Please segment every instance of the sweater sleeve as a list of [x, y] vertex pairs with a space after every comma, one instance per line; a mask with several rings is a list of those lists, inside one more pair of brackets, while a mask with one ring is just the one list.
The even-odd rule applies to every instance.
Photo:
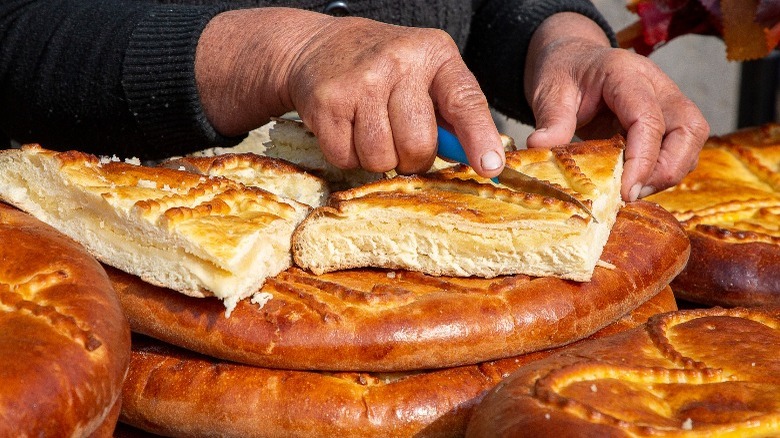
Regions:
[[532, 35], [545, 18], [559, 12], [576, 12], [589, 17], [602, 27], [615, 48], [617, 44], [614, 33], [606, 21], [591, 2], [584, 0], [485, 0], [474, 12], [469, 39], [464, 52], [464, 59], [477, 78], [491, 105], [500, 112], [512, 118], [533, 126], [535, 121], [532, 111], [524, 95], [523, 74], [527, 51]]
[[159, 5], [150, 2], [111, 0], [4, 0], [0, 6], [0, 100], [4, 103], [0, 109], [0, 128], [13, 139], [22, 142], [37, 142], [51, 149], [76, 149], [99, 154], [113, 154], [143, 158], [159, 158], [202, 148], [208, 145], [234, 143], [237, 139], [222, 138], [207, 121], [200, 105], [195, 81], [194, 57], [199, 35], [210, 19], [226, 8], [218, 6]]

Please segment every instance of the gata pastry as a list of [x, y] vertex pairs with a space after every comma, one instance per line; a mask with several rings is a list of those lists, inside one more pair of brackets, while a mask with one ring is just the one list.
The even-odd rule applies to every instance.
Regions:
[[60, 153], [47, 150], [37, 145], [26, 145], [19, 149], [0, 151], [0, 198], [30, 213], [81, 243], [100, 261], [137, 276], [150, 283], [170, 288], [194, 297], [215, 296], [223, 300], [228, 315], [238, 301], [255, 293], [266, 279], [290, 267], [290, 237], [294, 228], [310, 210], [308, 206], [223, 177], [205, 176], [175, 169], [153, 168], [73, 151]]
[[[240, 154], [249, 153], [289, 162], [312, 174], [320, 177], [327, 181], [332, 190], [344, 190], [382, 179], [386, 176], [396, 174], [393, 170], [386, 174], [366, 171], [362, 169], [341, 169], [329, 163], [320, 149], [319, 143], [314, 133], [297, 118], [297, 114], [292, 113], [282, 118], [275, 118], [267, 124], [249, 132], [246, 138], [234, 147], [216, 147], [193, 153], [193, 157], [210, 157], [228, 154]], [[505, 151], [518, 150], [513, 138], [502, 134], [501, 138]], [[452, 163], [437, 157], [430, 170], [437, 170], [452, 166]]]
[[391, 371], [438, 368], [476, 363], [562, 345], [588, 336], [650, 299], [681, 271], [688, 258], [689, 243], [677, 220], [655, 204], [639, 201], [622, 208], [590, 282], [573, 282], [552, 277], [504, 276], [487, 279], [476, 277], [436, 277], [416, 272], [362, 268], [317, 275], [293, 267], [268, 280], [259, 293], [268, 299], [262, 308], [242, 300], [229, 318], [217, 318], [222, 307], [217, 300], [192, 298], [151, 285], [116, 269], [107, 269], [133, 330], [175, 345], [213, 357], [270, 368], [345, 371]]
[[659, 204], [675, 215], [688, 233], [692, 246], [690, 260], [683, 272], [671, 284], [679, 298], [706, 305], [735, 306], [753, 306], [780, 305], [780, 124], [768, 124], [763, 126], [745, 129], [723, 136], [709, 138], [700, 154], [698, 167], [675, 186], [645, 199]]
[[[489, 362], [446, 369], [387, 373], [299, 371], [255, 367], [211, 358], [188, 351], [142, 336], [134, 336], [130, 370], [123, 388], [121, 430], [128, 430], [127, 425], [166, 436], [197, 437], [201, 436], [286, 438], [303, 437], [458, 437], [463, 435], [469, 416], [484, 394], [514, 370], [531, 361], [541, 359], [557, 350], [551, 349]], [[652, 315], [677, 309], [673, 294], [667, 286], [655, 296], [593, 335], [599, 337], [627, 330], [642, 324]]]
[[510, 375], [487, 394], [470, 419], [466, 436], [470, 438], [503, 436], [545, 438], [557, 438], [591, 436], [606, 437], [773, 437], [780, 436], [780, 357], [780, 309], [709, 308], [666, 313], [654, 316], [643, 326], [607, 337], [585, 342], [524, 366]]
[[0, 203], [0, 329], [0, 436], [66, 436], [71, 437], [110, 436], [119, 415], [120, 393], [130, 360], [130, 330], [114, 291], [102, 267], [82, 246], [33, 217], [6, 204]]
[[316, 207], [324, 204], [330, 192], [326, 181], [286, 161], [250, 153], [225, 153], [220, 155], [206, 157], [190, 156], [171, 159], [164, 162], [160, 166], [176, 169], [189, 171], [214, 177], [221, 176], [241, 183], [249, 187], [257, 187], [271, 192], [279, 196], [297, 201], [312, 207]]
[[592, 218], [575, 203], [498, 185], [477, 176], [469, 166], [461, 165], [417, 176], [399, 176], [332, 194], [327, 205], [316, 209], [302, 222], [293, 235], [293, 256], [296, 264], [317, 274], [358, 267], [376, 267], [417, 271], [432, 275], [493, 277], [511, 274], [550, 276], [578, 281], [589, 281], [622, 203], [620, 195], [624, 142], [621, 136], [610, 139], [582, 142], [546, 149], [521, 150], [507, 153], [507, 165], [565, 190], [590, 207], [597, 220]]

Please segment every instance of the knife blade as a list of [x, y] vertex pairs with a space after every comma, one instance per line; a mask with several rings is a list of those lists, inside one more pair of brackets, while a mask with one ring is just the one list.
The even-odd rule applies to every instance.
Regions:
[[[549, 183], [506, 166], [496, 178], [493, 178], [494, 182], [500, 183], [517, 190], [533, 193], [548, 197], [554, 198], [575, 204], [584, 211], [598, 224], [598, 221], [589, 208], [577, 198], [553, 185]], [[442, 127], [438, 127], [437, 154], [444, 159], [461, 163], [468, 164], [468, 159], [462, 146], [456, 136]]]

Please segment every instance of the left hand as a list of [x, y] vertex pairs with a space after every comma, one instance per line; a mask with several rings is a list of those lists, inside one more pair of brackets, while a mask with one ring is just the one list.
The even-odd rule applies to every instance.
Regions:
[[624, 200], [631, 201], [675, 185], [696, 166], [699, 152], [709, 135], [709, 125], [695, 104], [687, 98], [663, 71], [646, 57], [621, 49], [612, 48], [602, 29], [586, 17], [573, 13], [559, 13], [545, 20], [532, 37], [525, 69], [525, 84], [526, 96], [536, 116], [536, 129], [527, 139], [527, 147], [549, 147], [570, 142], [575, 133], [581, 138], [606, 138], [617, 132], [624, 132], [627, 142], [621, 192]]

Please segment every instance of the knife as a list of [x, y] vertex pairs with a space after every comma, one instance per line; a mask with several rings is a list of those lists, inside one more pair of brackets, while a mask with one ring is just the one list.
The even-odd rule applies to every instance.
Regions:
[[[507, 186], [516, 190], [528, 192], [554, 198], [575, 204], [584, 211], [598, 224], [598, 221], [589, 208], [583, 203], [575, 197], [549, 183], [505, 166], [502, 172], [493, 181]], [[468, 160], [464, 150], [456, 136], [442, 127], [438, 127], [437, 154], [444, 159], [461, 163], [468, 164]]]

